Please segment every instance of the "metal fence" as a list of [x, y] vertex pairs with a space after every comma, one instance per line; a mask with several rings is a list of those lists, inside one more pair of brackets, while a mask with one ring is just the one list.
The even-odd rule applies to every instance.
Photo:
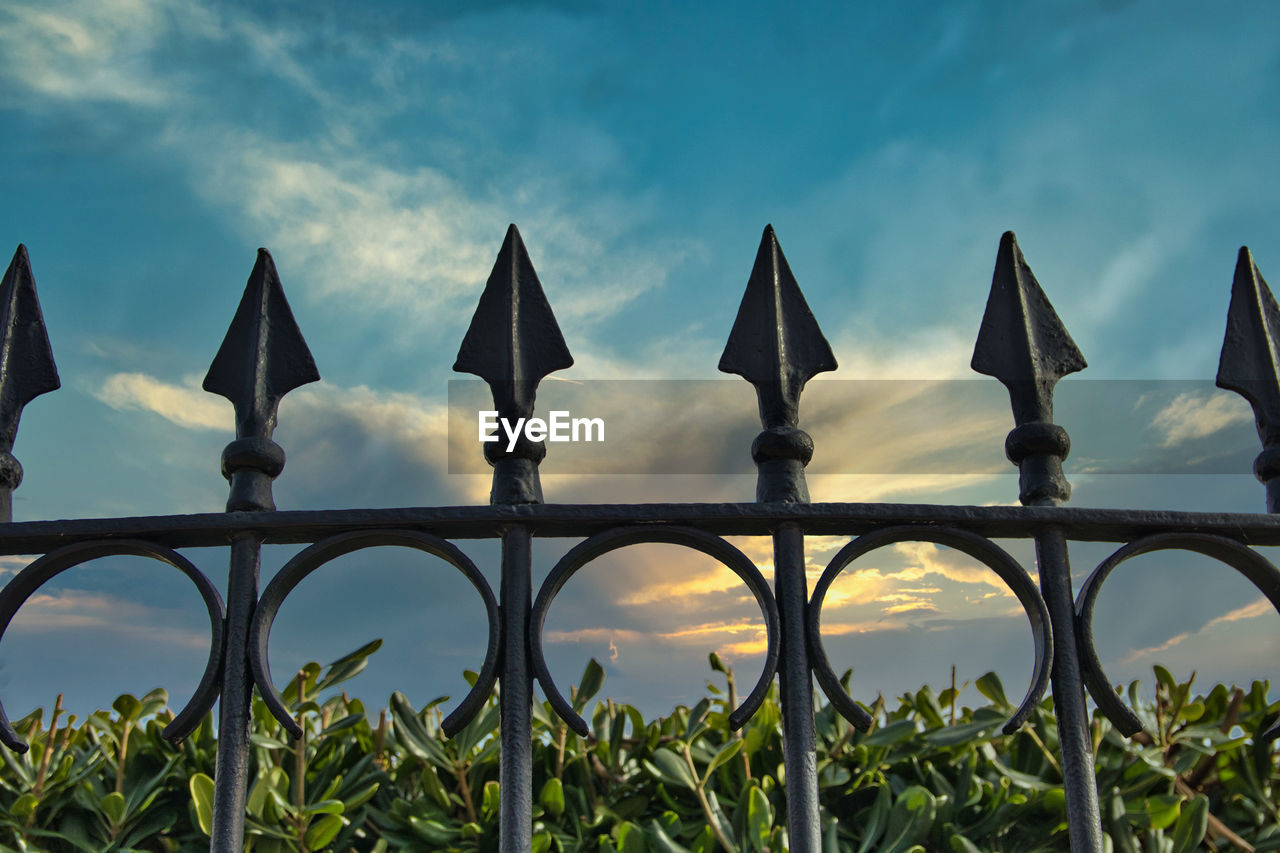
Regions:
[[[0, 591], [0, 635], [42, 584], [69, 568], [107, 555], [137, 555], [166, 562], [191, 579], [208, 609], [212, 650], [196, 693], [164, 731], [173, 740], [189, 734], [220, 697], [212, 851], [241, 850], [248, 776], [250, 698], [255, 687], [284, 728], [299, 732], [272, 683], [267, 650], [273, 618], [299, 581], [339, 555], [378, 545], [402, 546], [433, 554], [460, 570], [482, 598], [488, 617], [488, 648], [475, 685], [442, 726], [456, 734], [501, 681], [500, 849], [531, 849], [531, 701], [535, 678], [564, 722], [585, 736], [588, 728], [553, 682], [543, 654], [542, 630], [551, 602], [575, 572], [606, 552], [638, 543], [670, 543], [706, 553], [735, 572], [756, 598], [767, 632], [767, 651], [761, 679], [729, 719], [738, 728], [754, 714], [776, 673], [781, 679], [788, 834], [792, 851], [820, 851], [813, 678], [850, 723], [865, 729], [872, 719], [844, 690], [826, 658], [820, 631], [823, 600], [833, 580], [858, 556], [896, 542], [924, 541], [956, 548], [991, 568], [1015, 593], [1031, 624], [1036, 658], [1030, 688], [1004, 731], [1014, 732], [1050, 688], [1057, 715], [1072, 850], [1099, 852], [1104, 847], [1084, 691], [1126, 736], [1138, 732], [1140, 722], [1111, 689], [1090, 635], [1094, 602], [1109, 573], [1133, 556], [1168, 549], [1190, 550], [1218, 559], [1245, 575], [1280, 611], [1280, 571], [1253, 548], [1280, 544], [1280, 517], [1262, 515], [1063, 508], [1071, 492], [1061, 467], [1070, 447], [1067, 432], [1053, 422], [1053, 391], [1058, 379], [1086, 365], [1009, 233], [1003, 236], [971, 366], [1008, 386], [1016, 426], [1004, 441], [1008, 458], [1019, 467], [1021, 508], [810, 502], [804, 474], [814, 446], [797, 417], [801, 390], [811, 377], [837, 366], [769, 226], [718, 369], [742, 376], [757, 389], [762, 430], [749, 450], [758, 468], [756, 502], [593, 505], [545, 504], [538, 475], [546, 445], [521, 438], [511, 449], [485, 444], [494, 482], [489, 506], [277, 512], [271, 490], [286, 458], [272, 436], [282, 395], [320, 377], [284, 296], [271, 256], [260, 250], [240, 305], [203, 385], [234, 404], [236, 436], [220, 459], [231, 490], [226, 513], [0, 524], [0, 554], [41, 554]], [[510, 227], [453, 368], [486, 380], [500, 418], [531, 417], [539, 381], [573, 361], [515, 226]], [[1254, 470], [1266, 487], [1268, 513], [1280, 511], [1280, 309], [1246, 249], [1240, 250], [1217, 383], [1248, 398], [1264, 445]], [[23, 471], [11, 452], [22, 408], [35, 397], [60, 387], [24, 247], [19, 247], [0, 287], [0, 512], [6, 522]], [[531, 579], [531, 542], [535, 536], [581, 539], [554, 567], [534, 597]], [[501, 579], [497, 597], [471, 560], [449, 540], [500, 539]], [[818, 534], [850, 537], [810, 592], [805, 577], [805, 536]], [[228, 600], [178, 549], [229, 545]], [[1068, 540], [1121, 543], [1073, 593]], [[772, 591], [753, 562], [723, 537], [772, 536], [775, 580]], [[259, 552], [265, 543], [306, 546], [259, 592]], [[1039, 581], [996, 543], [994, 538], [1034, 539]], [[27, 749], [0, 708], [0, 738], [10, 749]]]

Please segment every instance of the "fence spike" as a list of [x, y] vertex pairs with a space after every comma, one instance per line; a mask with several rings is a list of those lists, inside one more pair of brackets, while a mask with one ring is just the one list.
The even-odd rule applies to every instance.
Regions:
[[20, 243], [0, 285], [0, 370], [0, 521], [10, 521], [12, 517], [12, 491], [21, 483], [23, 471], [19, 461], [11, 454], [23, 408], [36, 397], [60, 388], [60, 382], [39, 303], [26, 246]]
[[[477, 375], [489, 385], [499, 417], [513, 420], [532, 416], [538, 383], [550, 373], [572, 366], [573, 361], [516, 225], [510, 225], [452, 369]], [[485, 457], [495, 469], [491, 503], [541, 503], [542, 495], [536, 466], [545, 455], [545, 443], [527, 441], [522, 437], [510, 454], [500, 442], [485, 444]]]
[[281, 398], [295, 388], [320, 379], [315, 363], [287, 302], [274, 262], [266, 249], [260, 249], [233, 320], [202, 384], [205, 391], [226, 397], [235, 407], [237, 439], [229, 444], [222, 455], [222, 472], [232, 484], [227, 510], [274, 510], [270, 482], [282, 471], [285, 459], [283, 449], [271, 440]]
[[1035, 277], [1018, 245], [1015, 234], [1010, 230], [1002, 236], [990, 292], [971, 364], [974, 371], [995, 377], [1009, 389], [1016, 422], [1020, 424], [1037, 421], [1053, 422], [1052, 398], [1054, 386], [1063, 376], [1083, 370], [1087, 364]]
[[977, 372], [997, 378], [1009, 391], [1016, 426], [1006, 439], [1006, 455], [1020, 470], [1020, 498], [1025, 505], [1063, 502], [1070, 496], [1070, 487], [1062, 473], [1061, 466], [1071, 447], [1066, 431], [1053, 424], [1053, 390], [1061, 377], [1084, 369], [1087, 364], [1026, 262], [1012, 230], [1001, 237], [991, 288], [970, 367]]
[[818, 373], [837, 369], [836, 360], [812, 313], [785, 258], [772, 226], [766, 225], [742, 302], [717, 369], [742, 376], [756, 388], [763, 431], [754, 441], [751, 454], [758, 467], [757, 501], [808, 502], [808, 494], [803, 472], [814, 451], [811, 437], [797, 426], [799, 399], [806, 382]]
[[799, 398], [805, 384], [816, 374], [837, 369], [836, 359], [805, 299], [781, 249], [772, 225], [766, 225], [753, 268], [731, 332], [718, 366], [721, 372], [740, 375], [756, 387], [759, 399], [761, 420], [766, 428], [797, 425]]
[[1226, 328], [1216, 379], [1217, 386], [1238, 393], [1249, 402], [1254, 412], [1258, 433], [1264, 449], [1254, 463], [1255, 474], [1266, 487], [1268, 512], [1280, 512], [1280, 371], [1280, 308], [1247, 247], [1241, 247], [1234, 274]]

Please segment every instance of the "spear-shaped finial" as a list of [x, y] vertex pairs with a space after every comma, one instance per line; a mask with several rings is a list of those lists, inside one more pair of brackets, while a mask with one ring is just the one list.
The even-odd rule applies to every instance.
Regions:
[[1061, 503], [1070, 497], [1070, 487], [1062, 473], [1061, 466], [1071, 447], [1066, 431], [1053, 423], [1053, 389], [1060, 378], [1088, 366], [1037, 281], [1010, 231], [1002, 235], [990, 293], [970, 366], [977, 372], [995, 377], [1008, 388], [1016, 425], [1006, 440], [1006, 454], [1020, 469], [1020, 495], [1023, 505]]
[[271, 439], [281, 398], [295, 388], [320, 379], [315, 363], [290, 309], [271, 255], [261, 248], [238, 309], [202, 386], [206, 391], [226, 397], [235, 407], [237, 439], [226, 446], [222, 456], [222, 472], [231, 485], [227, 511], [258, 511], [275, 509], [270, 484], [285, 466], [284, 450]]
[[809, 498], [803, 472], [814, 451], [811, 437], [798, 427], [799, 398], [806, 382], [820, 372], [836, 370], [837, 362], [800, 290], [781, 249], [771, 224], [765, 228], [755, 262], [736, 318], [718, 367], [719, 371], [740, 375], [756, 387], [763, 431], [754, 441], [751, 454], [758, 467], [757, 501], [807, 502]]
[[[512, 423], [532, 416], [538, 383], [549, 374], [574, 364], [519, 232], [514, 224], [510, 225], [452, 370], [475, 374], [490, 386], [498, 416]], [[494, 470], [491, 504], [541, 503], [542, 495], [537, 465], [546, 454], [544, 441], [531, 442], [522, 435], [513, 450], [507, 452], [505, 442], [486, 443], [484, 453]]]
[[11, 453], [23, 408], [35, 397], [59, 389], [60, 382], [40, 308], [26, 247], [19, 245], [0, 285], [0, 428], [0, 521], [10, 521], [12, 517], [12, 492], [22, 481], [22, 467]]
[[1216, 378], [1218, 387], [1234, 391], [1248, 400], [1254, 412], [1258, 433], [1264, 448], [1254, 463], [1255, 474], [1266, 487], [1268, 512], [1280, 512], [1280, 308], [1247, 247], [1241, 247], [1233, 279], [1226, 331]]

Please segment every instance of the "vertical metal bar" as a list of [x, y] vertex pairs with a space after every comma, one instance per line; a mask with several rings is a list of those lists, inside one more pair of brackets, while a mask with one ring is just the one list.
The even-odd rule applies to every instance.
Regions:
[[[719, 365], [719, 371], [741, 375], [755, 386], [763, 430], [753, 442], [752, 457], [757, 466], [757, 502], [801, 505], [810, 501], [803, 470], [813, 455], [813, 439], [798, 427], [800, 395], [806, 382], [819, 373], [836, 369], [836, 360], [800, 290], [771, 225], [765, 227], [744, 295]], [[807, 605], [803, 531], [796, 524], [784, 523], [774, 530], [775, 591], [781, 631], [780, 668], [789, 849], [803, 853], [817, 853], [821, 850], [812, 679], [808, 656]]]
[[[499, 417], [511, 422], [532, 416], [538, 382], [548, 374], [574, 364], [515, 224], [508, 230], [453, 369], [478, 375], [489, 384]], [[532, 669], [530, 664], [528, 627], [531, 607], [531, 531], [515, 524], [504, 531], [502, 540], [501, 607], [503, 661], [500, 676], [500, 850], [504, 853], [524, 853], [532, 848]], [[543, 503], [538, 467], [546, 452], [545, 444], [522, 437], [512, 449], [503, 449], [499, 443], [485, 443], [485, 457], [494, 468], [490, 501], [493, 506], [513, 506]]]
[[[275, 430], [280, 399], [291, 390], [321, 377], [293, 316], [272, 258], [265, 249], [260, 249], [233, 320], [203, 382], [203, 389], [230, 399], [236, 413], [236, 439], [223, 449], [221, 471], [230, 484], [227, 513], [274, 511], [272, 483], [285, 466], [285, 451], [270, 438]], [[211, 852], [230, 853], [242, 850], [250, 749], [249, 730], [253, 684], [248, 657], [249, 633], [257, 601], [262, 537], [249, 531], [237, 534], [232, 544], [228, 584], [224, 663], [220, 707]]]
[[213, 821], [210, 853], [237, 853], [243, 849], [244, 823], [250, 749], [250, 705], [252, 693], [252, 678], [248, 661], [249, 629], [258, 595], [261, 539], [247, 532], [234, 540], [231, 551], [227, 598], [226, 648], [219, 711], [218, 741], [214, 787]]
[[500, 767], [500, 850], [504, 853], [525, 853], [532, 848], [532, 721], [531, 716], [532, 678], [527, 649], [528, 621], [531, 604], [531, 538], [527, 527], [513, 526], [503, 532], [502, 542], [501, 583], [501, 605], [503, 648], [500, 701], [500, 734], [501, 744]]
[[774, 533], [775, 590], [781, 626], [780, 673], [786, 783], [787, 823], [790, 849], [799, 853], [818, 853], [821, 849], [812, 679], [806, 637], [806, 612], [808, 596], [805, 569], [803, 532], [795, 524], [783, 524]]
[[12, 522], [12, 492], [22, 482], [23, 468], [11, 453], [23, 408], [35, 397], [59, 389], [60, 381], [47, 336], [25, 245], [20, 244], [0, 283], [0, 523]]
[[1054, 639], [1054, 658], [1051, 673], [1051, 684], [1058, 729], [1071, 849], [1074, 853], [1102, 853], [1103, 847], [1100, 812], [1089, 723], [1077, 642], [1074, 601], [1066, 537], [1060, 528], [1047, 528], [1036, 535], [1036, 545], [1042, 595], [1049, 613]]
[[[1042, 289], [1011, 232], [1001, 238], [989, 296], [971, 365], [976, 371], [998, 378], [1008, 389], [1016, 426], [1005, 439], [1006, 456], [1019, 468], [1020, 501], [1026, 506], [1057, 506], [1068, 501], [1072, 490], [1061, 469], [1071, 447], [1066, 430], [1053, 423], [1053, 388], [1061, 378], [1086, 368], [1086, 362]], [[1077, 853], [1102, 853], [1102, 832], [1089, 727], [1078, 648], [1074, 602], [1066, 537], [1062, 529], [1049, 527], [1035, 534], [1042, 597], [1048, 610], [1054, 642], [1051, 682], [1060, 743], [1071, 849]]]

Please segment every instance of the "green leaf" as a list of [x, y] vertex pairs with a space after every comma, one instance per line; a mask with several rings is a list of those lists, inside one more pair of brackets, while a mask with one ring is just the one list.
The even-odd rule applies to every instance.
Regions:
[[591, 698], [595, 696], [603, 686], [605, 679], [605, 672], [598, 662], [592, 657], [587, 665], [577, 687], [577, 691], [572, 704], [573, 709], [579, 714], [583, 712]]
[[1180, 795], [1170, 795], [1166, 794], [1148, 797], [1144, 804], [1150, 827], [1154, 829], [1163, 829], [1173, 824], [1179, 816], [1183, 799]]
[[890, 839], [882, 848], [888, 853], [892, 851], [904, 851], [924, 839], [928, 833], [935, 819], [937, 810], [937, 800], [931, 792], [919, 785], [906, 787], [896, 800], [890, 814], [885, 836]]
[[647, 769], [665, 783], [678, 785], [692, 791], [696, 786], [696, 782], [685, 760], [669, 749], [664, 747], [655, 750], [652, 755], [652, 762], [644, 762]]
[[306, 806], [301, 810], [300, 814], [331, 814], [338, 815], [344, 812], [344, 804], [342, 801], [333, 799], [325, 799]]
[[916, 733], [916, 726], [914, 720], [906, 719], [890, 723], [878, 729], [862, 739], [862, 743], [867, 746], [889, 746], [909, 738]]
[[102, 798], [98, 804], [98, 808], [106, 817], [111, 827], [119, 827], [126, 813], [125, 799], [121, 793], [113, 791]]
[[1002, 709], [1011, 707], [999, 677], [993, 672], [987, 672], [975, 681], [974, 685], [983, 696]]
[[1154, 664], [1153, 669], [1158, 684], [1162, 684], [1168, 692], [1168, 696], [1172, 696], [1177, 688], [1177, 682], [1168, 669], [1158, 664]]
[[839, 818], [831, 817], [823, 833], [822, 853], [841, 853], [840, 849], [839, 828]]
[[305, 846], [310, 850], [318, 850], [329, 844], [343, 828], [345, 824], [342, 818], [335, 814], [327, 814], [311, 824], [304, 836]]
[[380, 648], [382, 644], [383, 640], [379, 638], [373, 640], [368, 643], [330, 663], [329, 666], [331, 668], [345, 665], [354, 661], [366, 659]]
[[721, 747], [708, 765], [704, 775], [704, 785], [708, 782], [715, 770], [722, 766], [728, 761], [738, 754], [741, 749], [743, 741], [739, 739], [731, 739]]
[[773, 811], [768, 797], [760, 787], [752, 784], [748, 793], [747, 808], [747, 819], [748, 841], [755, 850], [767, 850], [770, 832], [773, 824]]
[[858, 853], [867, 853], [879, 839], [886, 827], [892, 804], [890, 787], [886, 784], [880, 786], [869, 815], [864, 824], [863, 829], [862, 840], [858, 849]]
[[671, 838], [659, 822], [655, 820], [650, 823], [647, 829], [647, 836], [650, 848], [657, 853], [690, 853], [689, 849], [681, 845]]
[[370, 783], [362, 789], [354, 794], [343, 798], [344, 806], [344, 813], [352, 812], [369, 800], [375, 795], [381, 786], [381, 782], [375, 781]]
[[713, 670], [724, 674], [728, 674], [728, 670], [717, 653], [713, 651], [709, 655], [709, 660], [710, 666]]
[[364, 714], [360, 713], [350, 714], [332, 723], [326, 728], [321, 731], [320, 735], [329, 735], [358, 725], [366, 719]]
[[402, 692], [394, 691], [390, 698], [390, 707], [396, 738], [413, 756], [445, 769], [452, 769], [452, 764], [438, 742], [428, 732], [416, 712]]
[[34, 793], [23, 793], [10, 807], [10, 814], [20, 819], [26, 819], [34, 813], [39, 803], [39, 799]]
[[143, 708], [142, 703], [136, 698], [129, 694], [123, 694], [114, 701], [112, 706], [117, 712], [122, 720], [128, 720], [132, 721], [137, 719]]
[[481, 810], [486, 817], [491, 818], [499, 813], [500, 805], [500, 784], [496, 781], [491, 780], [484, 783]]
[[951, 836], [949, 840], [950, 847], [954, 853], [982, 853], [981, 849], [963, 835], [956, 833]]
[[562, 780], [556, 777], [549, 777], [543, 787], [539, 797], [539, 801], [550, 816], [558, 820], [563, 813], [565, 808], [564, 790]]
[[1183, 807], [1174, 827], [1173, 840], [1173, 853], [1190, 853], [1198, 849], [1207, 831], [1209, 808], [1208, 799], [1203, 795], [1198, 795]]
[[196, 773], [189, 779], [189, 790], [194, 804], [199, 825], [205, 835], [211, 835], [212, 829], [214, 786], [213, 779], [204, 773]]

